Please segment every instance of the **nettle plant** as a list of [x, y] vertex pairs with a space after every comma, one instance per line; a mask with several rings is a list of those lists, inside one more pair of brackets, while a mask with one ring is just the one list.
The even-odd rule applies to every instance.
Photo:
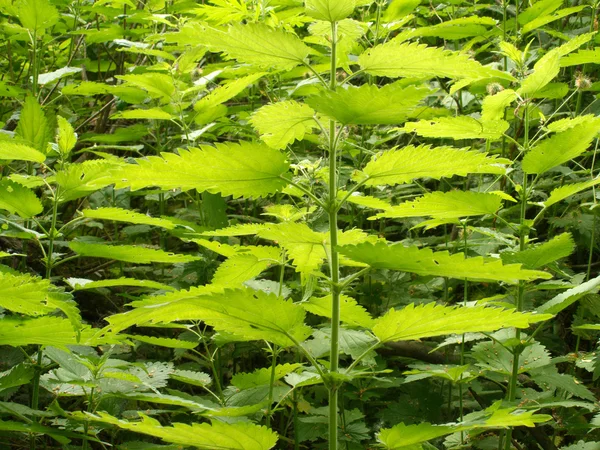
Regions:
[[[503, 21], [472, 15], [454, 19], [454, 7], [434, 11], [443, 22], [423, 27], [415, 2], [376, 3], [328, 0], [307, 0], [305, 5], [221, 2], [208, 5], [149, 3], [138, 8], [128, 2], [72, 6], [76, 17], [98, 28], [80, 30], [43, 0], [2, 7], [13, 20], [13, 42], [29, 49], [30, 93], [24, 100], [14, 133], [0, 141], [0, 159], [6, 161], [0, 181], [2, 243], [20, 243], [21, 251], [0, 253], [15, 264], [0, 267], [0, 342], [11, 365], [0, 377], [0, 431], [29, 434], [31, 449], [50, 438], [63, 445], [80, 440], [83, 447], [167, 448], [126, 432], [148, 435], [178, 446], [256, 450], [274, 448], [351, 448], [425, 449], [443, 441], [445, 448], [556, 448], [571, 434], [579, 438], [596, 406], [594, 394], [574, 376], [576, 367], [595, 379], [599, 374], [595, 353], [550, 354], [548, 331], [562, 312], [578, 301], [577, 348], [599, 328], [585, 316], [600, 315], [595, 305], [600, 278], [592, 278], [595, 243], [595, 148], [600, 121], [593, 113], [581, 114], [586, 93], [582, 74], [574, 87], [554, 80], [568, 67], [598, 62], [592, 16], [585, 30], [547, 32], [565, 40], [547, 51], [516, 40], [587, 7], [560, 8], [562, 2], [542, 0], [522, 12], [502, 3]], [[64, 83], [82, 48], [111, 55], [95, 81]], [[582, 217], [593, 222], [586, 233], [588, 262], [583, 273], [575, 273], [559, 261], [575, 252], [575, 239], [566, 229]], [[52, 47], [48, 33], [71, 25], [74, 36], [54, 50], [65, 67], [50, 72], [39, 49]], [[86, 325], [90, 302], [113, 297], [109, 289], [125, 287], [126, 310], [111, 307], [93, 317], [107, 322]], [[78, 137], [73, 124], [95, 98], [107, 98], [93, 116], [97, 132]], [[460, 52], [418, 42], [429, 38], [470, 39]], [[6, 95], [19, 98], [18, 78], [11, 72]], [[138, 158], [120, 158], [107, 150], [141, 152]], [[489, 64], [481, 64], [467, 51], [484, 41], [477, 51]], [[121, 24], [99, 28], [98, 15]], [[564, 432], [563, 423], [578, 423], [577, 432]], [[150, 127], [131, 125], [131, 120], [147, 120]], [[86, 268], [81, 261], [108, 260]], [[120, 126], [103, 134], [110, 120]], [[563, 448], [593, 448], [582, 443]]]

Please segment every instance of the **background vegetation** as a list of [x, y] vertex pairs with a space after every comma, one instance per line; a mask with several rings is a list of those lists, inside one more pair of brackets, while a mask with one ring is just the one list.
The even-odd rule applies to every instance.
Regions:
[[597, 391], [600, 363], [596, 355], [600, 328], [596, 154], [600, 121], [597, 115], [597, 3], [555, 0], [500, 2], [450, 0], [446, 2], [343, 0], [215, 0], [211, 2], [148, 0], [0, 0], [0, 259], [0, 448], [168, 449], [432, 449], [600, 449]]

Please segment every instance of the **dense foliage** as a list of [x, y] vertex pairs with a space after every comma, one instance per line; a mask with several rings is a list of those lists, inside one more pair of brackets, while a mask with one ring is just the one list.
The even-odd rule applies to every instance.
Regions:
[[599, 63], [596, 3], [551, 0], [500, 2], [454, 0], [426, 3], [419, 0], [214, 0], [202, 4], [187, 0], [0, 0], [0, 98], [0, 448], [167, 449], [185, 448], [257, 450], [278, 449], [600, 449], [598, 400], [600, 308], [599, 286], [596, 153], [600, 128], [594, 78]]

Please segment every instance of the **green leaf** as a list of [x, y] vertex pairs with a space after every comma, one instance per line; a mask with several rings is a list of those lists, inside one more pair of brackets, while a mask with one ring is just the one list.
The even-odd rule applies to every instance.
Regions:
[[[586, 33], [578, 36], [559, 47], [554, 48], [544, 55], [533, 67], [534, 72], [523, 81], [520, 88], [517, 92], [522, 96], [533, 96], [548, 84], [557, 76], [560, 70], [560, 59], [564, 56], [580, 47], [582, 45], [590, 41], [593, 37], [594, 33]], [[527, 27], [534, 23], [532, 22], [525, 27]], [[524, 34], [527, 31], [523, 30]]]
[[105, 179], [110, 169], [117, 167], [120, 163], [114, 161], [104, 160], [89, 160], [79, 164], [72, 164], [57, 172], [56, 177], [56, 183], [60, 186], [59, 195], [59, 201], [64, 202], [74, 200], [86, 196], [95, 191], [111, 184], [110, 180], [103, 182], [99, 181]]
[[45, 115], [38, 101], [33, 96], [28, 96], [22, 109], [17, 127], [15, 131], [18, 136], [28, 145], [46, 155], [48, 142], [52, 139], [52, 133], [50, 129]]
[[294, 34], [272, 28], [264, 24], [256, 23], [244, 24], [231, 24], [226, 32], [207, 26], [203, 28], [199, 34], [197, 43], [206, 46], [211, 52], [223, 52], [227, 58], [236, 60], [241, 63], [251, 64], [260, 67], [272, 68], [279, 70], [289, 70], [303, 63], [307, 57], [312, 51]]
[[375, 320], [375, 324], [372, 329], [373, 333], [383, 342], [413, 340], [443, 335], [473, 332], [489, 332], [508, 327], [527, 328], [533, 323], [549, 319], [551, 315], [547, 314], [521, 313], [514, 310], [481, 306], [469, 307], [451, 307], [429, 303], [425, 305], [417, 305], [411, 304], [400, 310], [390, 310], [383, 316]]
[[277, 441], [277, 434], [265, 427], [243, 422], [231, 424], [215, 421], [211, 425], [207, 423], [197, 424], [172, 423], [172, 426], [162, 426], [159, 421], [140, 413], [141, 422], [130, 422], [118, 419], [106, 413], [101, 412], [96, 415], [87, 413], [83, 418], [97, 422], [114, 425], [122, 429], [152, 436], [167, 442], [204, 449], [258, 450], [267, 450], [273, 448]]
[[463, 422], [443, 425], [435, 425], [425, 422], [412, 425], [399, 424], [389, 429], [382, 429], [377, 436], [378, 441], [388, 450], [416, 450], [418, 444], [452, 433], [477, 429], [505, 428], [519, 426], [534, 427], [536, 423], [541, 423], [552, 419], [552, 416], [540, 414], [534, 415], [535, 411], [526, 411], [513, 408], [498, 409], [498, 404], [493, 406], [481, 412], [468, 415]]
[[350, 124], [397, 124], [405, 121], [423, 99], [433, 91], [426, 86], [406, 86], [402, 83], [396, 82], [384, 86], [380, 88], [374, 85], [365, 84], [359, 87], [350, 86], [345, 89], [339, 89], [335, 92], [322, 90], [318, 95], [307, 98], [307, 103], [318, 112], [333, 118], [345, 125]]
[[[305, 223], [290, 223], [272, 224], [257, 233], [262, 238], [275, 241], [287, 251], [288, 255], [292, 260], [293, 265], [296, 266], [296, 271], [308, 274], [318, 270], [327, 256], [326, 247], [330, 241], [330, 235], [326, 232], [318, 232], [311, 230]], [[338, 241], [341, 245], [352, 242], [363, 242], [368, 239], [368, 235], [357, 228], [338, 233]]]
[[203, 258], [190, 255], [177, 254], [161, 250], [131, 245], [109, 245], [72, 241], [69, 245], [72, 250], [81, 256], [89, 257], [102, 258], [139, 264], [162, 263], [183, 263], [198, 260]]
[[32, 190], [4, 177], [0, 182], [0, 208], [8, 211], [12, 214], [18, 214], [21, 218], [25, 219], [33, 217], [39, 214], [44, 210], [41, 202]]
[[238, 78], [228, 82], [227, 84], [221, 85], [216, 88], [207, 95], [194, 104], [194, 111], [201, 111], [215, 107], [233, 98], [239, 94], [250, 85], [254, 83], [266, 74], [265, 72], [260, 72]]
[[17, 432], [30, 434], [33, 433], [38, 433], [49, 436], [64, 446], [71, 442], [67, 437], [71, 437], [79, 440], [83, 438], [81, 435], [71, 432], [55, 428], [44, 426], [38, 423], [33, 422], [29, 423], [25, 423], [13, 421], [6, 421], [0, 420], [0, 431], [7, 432]]
[[509, 74], [485, 67], [465, 54], [459, 53], [415, 43], [399, 43], [391, 41], [384, 44], [380, 44], [368, 50], [359, 56], [358, 61], [362, 70], [371, 75], [396, 78], [401, 77], [429, 78], [444, 77], [456, 79], [467, 78], [474, 79], [498, 77], [505, 79], [514, 80]]
[[470, 258], [465, 258], [463, 253], [433, 252], [430, 248], [405, 247], [401, 244], [391, 245], [381, 241], [374, 244], [366, 242], [361, 244], [343, 246], [339, 248], [341, 254], [345, 255], [354, 260], [367, 264], [376, 269], [387, 269], [415, 273], [422, 275], [430, 275], [464, 279], [495, 281], [502, 281], [515, 284], [518, 280], [548, 279], [552, 276], [545, 272], [521, 269], [521, 266], [517, 264], [503, 265], [500, 259], [478, 257]]
[[289, 183], [280, 177], [288, 171], [289, 165], [284, 154], [262, 144], [246, 142], [234, 143], [217, 143], [215, 147], [203, 146], [199, 149], [180, 150], [178, 155], [171, 153], [162, 153], [161, 157], [153, 156], [143, 159], [137, 159], [135, 164], [126, 165], [114, 170], [108, 178], [116, 184], [117, 188], [129, 187], [135, 191], [151, 185], [166, 189], [180, 188], [184, 190], [194, 189], [238, 197], [260, 197], [277, 192]]
[[106, 343], [116, 343], [119, 341], [110, 335], [106, 335], [103, 339], [96, 339], [95, 332], [89, 326], [75, 332], [71, 320], [50, 316], [36, 318], [22, 319], [14, 317], [5, 317], [0, 319], [0, 345], [6, 345], [16, 347], [30, 345], [50, 345], [54, 346], [77, 345], [98, 345]]
[[[384, 200], [376, 197], [365, 195], [359, 192], [353, 192], [346, 200], [347, 202], [362, 206], [373, 209], [378, 209], [387, 210], [393, 207], [391, 204]], [[345, 191], [338, 191], [338, 194], [343, 197], [348, 193]]]
[[123, 337], [133, 340], [148, 344], [153, 346], [157, 346], [176, 349], [193, 349], [199, 345], [199, 343], [191, 341], [169, 338], [150, 336], [136, 335], [122, 334]]
[[[514, 355], [510, 350], [494, 341], [488, 341], [479, 343], [473, 346], [471, 354], [478, 361], [477, 366], [485, 370], [493, 371], [500, 374], [510, 376], [513, 370]], [[518, 364], [518, 374], [522, 373], [551, 364], [551, 358], [549, 353], [544, 346], [536, 342], [525, 347], [519, 355]]]
[[486, 96], [483, 101], [482, 106], [482, 113], [481, 118], [483, 122], [494, 121], [498, 121], [503, 119], [505, 114], [505, 109], [514, 101], [518, 98], [517, 93], [511, 89], [506, 89], [499, 92], [494, 95]]
[[529, 7], [524, 11], [520, 12], [518, 19], [519, 24], [524, 25], [534, 20], [539, 17], [543, 17], [550, 14], [562, 6], [563, 2], [559, 0], [540, 0]]
[[[244, 390], [260, 386], [269, 385], [271, 381], [272, 368], [261, 368], [249, 373], [238, 373], [233, 376], [231, 380], [231, 384], [240, 390]], [[287, 363], [282, 365], [276, 365], [275, 368], [274, 380], [276, 381], [280, 379], [302, 367], [302, 364], [298, 363], [291, 364]]]
[[517, 92], [523, 96], [527, 95], [531, 96], [548, 84], [560, 73], [560, 55], [556, 52], [551, 51], [542, 57], [534, 66], [534, 72], [525, 79], [521, 84], [521, 86]]
[[600, 286], [600, 276], [583, 283], [556, 296], [537, 308], [537, 312], [548, 314], [557, 314], [568, 307], [575, 302], [589, 293], [597, 290], [598, 286]]
[[172, 220], [168, 217], [158, 218], [151, 217], [147, 215], [130, 210], [112, 207], [104, 207], [106, 208], [90, 209], [86, 209], [81, 212], [84, 217], [97, 219], [131, 223], [134, 224], [142, 224], [160, 227], [169, 230], [175, 229], [178, 225], [176, 220]]
[[458, 149], [450, 147], [439, 147], [433, 148], [424, 145], [416, 146], [409, 145], [401, 149], [393, 149], [379, 154], [370, 161], [361, 172], [354, 173], [353, 179], [357, 181], [364, 181], [365, 186], [397, 185], [410, 182], [415, 179], [424, 178], [440, 179], [444, 177], [451, 177], [456, 175], [465, 176], [470, 173], [480, 173], [503, 174], [507, 171], [502, 165], [511, 164], [509, 160], [492, 156], [488, 157], [487, 153], [463, 149]]
[[580, 381], [573, 376], [568, 374], [550, 373], [546, 370], [537, 370], [531, 377], [534, 382], [543, 390], [547, 392], [551, 392], [559, 389], [572, 395], [592, 402], [596, 402], [596, 396]]
[[266, 105], [257, 110], [251, 117], [250, 122], [260, 135], [261, 139], [270, 147], [277, 149], [282, 149], [296, 140], [303, 140], [306, 134], [310, 134], [313, 129], [318, 128], [318, 125], [314, 118], [315, 112], [310, 106], [293, 100], [289, 100]]
[[47, 0], [19, 0], [16, 6], [17, 16], [23, 27], [27, 29], [37, 37], [43, 35], [45, 30], [53, 26], [59, 20], [59, 14], [56, 8]]
[[49, 281], [45, 280], [25, 274], [13, 274], [0, 272], [0, 307], [18, 313], [33, 316], [37, 316], [50, 313], [56, 309], [46, 305], [51, 285]]
[[307, 15], [318, 20], [321, 20], [331, 22], [337, 22], [351, 15], [355, 6], [355, 0], [305, 0], [305, 8]]
[[56, 138], [59, 150], [64, 160], [68, 156], [71, 151], [75, 146], [77, 142], [77, 135], [74, 130], [71, 124], [66, 119], [61, 116], [57, 116], [58, 129], [57, 130], [57, 138]]
[[[358, 304], [356, 300], [346, 295], [340, 295], [340, 320], [345, 323], [352, 326], [357, 326], [367, 328], [371, 328], [373, 324], [373, 319], [365, 308]], [[311, 297], [308, 301], [300, 303], [308, 312], [331, 319], [332, 315], [332, 297], [330, 295], [323, 297]]]
[[569, 256], [575, 249], [575, 244], [570, 233], [562, 233], [549, 241], [537, 246], [518, 252], [505, 252], [501, 253], [502, 261], [507, 264], [512, 263], [520, 263], [525, 267], [531, 269], [537, 269], [557, 260]]
[[589, 6], [585, 5], [582, 5], [569, 8], [565, 8], [560, 10], [553, 14], [539, 17], [523, 26], [522, 30], [521, 30], [523, 34], [528, 33], [537, 29], [547, 24], [567, 16], [571, 14], [577, 13]]
[[262, 257], [251, 254], [245, 254], [241, 253], [229, 258], [224, 262], [220, 264], [213, 277], [212, 283], [225, 286], [236, 287], [246, 281], [254, 278], [271, 266], [279, 263], [280, 251], [274, 247], [265, 247], [263, 248], [271, 250], [272, 255], [265, 255]]
[[581, 50], [574, 54], [568, 55], [561, 58], [560, 63], [560, 67], [567, 67], [579, 65], [590, 64], [600, 64], [600, 48], [595, 48], [590, 50], [585, 49]]
[[578, 193], [600, 183], [600, 176], [589, 181], [571, 184], [564, 185], [551, 191], [550, 195], [547, 200], [543, 204], [544, 208], [548, 208], [553, 205]]
[[210, 385], [212, 381], [210, 375], [203, 372], [199, 372], [188, 370], [176, 370], [171, 374], [170, 378], [188, 384], [196, 386], [205, 387]]
[[123, 80], [128, 84], [146, 90], [151, 97], [159, 99], [163, 102], [169, 102], [176, 96], [177, 90], [173, 77], [166, 74], [154, 72], [140, 74], [118, 75], [116, 78]]
[[118, 112], [114, 114], [109, 118], [113, 119], [139, 119], [162, 120], [171, 120], [176, 117], [160, 108], [156, 107], [157, 108], [139, 109], [129, 110]]
[[38, 81], [38, 85], [45, 85], [56, 81], [67, 76], [82, 72], [82, 68], [76, 67], [63, 67], [63, 68], [50, 72], [39, 74]]
[[481, 139], [496, 140], [501, 139], [504, 133], [509, 127], [509, 123], [503, 120], [487, 121], [479, 120], [469, 116], [459, 116], [455, 117], [441, 117], [434, 120], [421, 120], [417, 122], [407, 123], [404, 127], [405, 132], [414, 132], [421, 136], [433, 138], [450, 138], [455, 140], [464, 139]]
[[6, 140], [0, 140], [0, 160], [9, 160], [7, 161], [15, 160], [37, 162], [41, 163], [45, 161], [46, 157], [44, 154], [29, 146]]
[[565, 131], [556, 134], [542, 141], [528, 152], [523, 158], [522, 167], [525, 172], [531, 174], [541, 174], [582, 154], [589, 146], [600, 130], [600, 120], [594, 119], [583, 123]]
[[0, 372], [0, 392], [7, 389], [14, 387], [20, 386], [29, 383], [33, 378], [35, 372], [33, 366], [21, 363], [4, 372]]
[[106, 279], [94, 281], [88, 279], [76, 278], [68, 278], [64, 280], [72, 287], [74, 291], [113, 287], [119, 286], [138, 287], [171, 291], [176, 289], [172, 287], [152, 280], [142, 280], [122, 277], [117, 279]]
[[489, 30], [487, 27], [492, 27], [496, 25], [496, 21], [489, 17], [483, 17], [471, 16], [469, 17], [463, 17], [446, 21], [432, 26], [424, 26], [410, 30], [410, 37], [427, 37], [431, 36], [449, 40], [458, 40], [473, 36], [482, 36], [487, 34]]
[[182, 293], [182, 298], [172, 301], [165, 301], [166, 296], [153, 298], [159, 303], [150, 302], [146, 305], [142, 305], [130, 312], [109, 317], [109, 329], [119, 331], [129, 326], [168, 323], [175, 321], [201, 320], [218, 330], [229, 333], [241, 340], [267, 340], [283, 347], [295, 345], [294, 341], [301, 342], [312, 332], [304, 323], [305, 312], [301, 306], [280, 298], [275, 295], [249, 289], [242, 290], [228, 290], [223, 293], [206, 293], [198, 295]]
[[370, 218], [389, 218], [418, 217], [429, 216], [434, 218], [445, 219], [491, 214], [495, 214], [497, 210], [501, 207], [502, 199], [499, 195], [489, 193], [454, 191], [447, 192], [434, 192], [426, 194], [412, 201], [403, 203], [397, 206], [393, 206], [384, 212]]

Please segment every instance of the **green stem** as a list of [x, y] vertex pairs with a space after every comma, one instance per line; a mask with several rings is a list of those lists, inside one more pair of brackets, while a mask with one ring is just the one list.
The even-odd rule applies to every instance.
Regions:
[[[528, 197], [528, 183], [527, 174], [523, 173], [523, 183], [521, 193], [519, 243], [519, 247], [520, 251], [525, 250], [528, 233], [528, 229], [524, 226], [526, 214]], [[507, 402], [513, 402], [516, 398], [518, 374], [519, 374], [519, 360], [523, 347], [520, 345], [513, 349], [513, 361], [507, 396]], [[516, 308], [519, 312], [523, 310], [524, 304], [524, 299], [525, 285], [523, 281], [519, 281], [516, 303]], [[525, 111], [524, 124], [524, 139], [523, 146], [526, 151], [529, 146], [529, 109], [528, 104]], [[504, 443], [504, 450], [510, 450], [511, 446], [513, 429], [509, 428], [506, 432]], [[515, 330], [515, 337], [519, 342], [521, 339], [521, 333], [519, 329]]]
[[[37, 359], [34, 371], [34, 376], [32, 382], [32, 393], [31, 406], [32, 410], [37, 410], [39, 405], [40, 380], [42, 368], [42, 361], [43, 355], [42, 348], [40, 345], [38, 348]], [[36, 446], [35, 435], [32, 434], [30, 440], [30, 449], [35, 450]], [[40, 420], [36, 417], [35, 421], [37, 424]]]
[[[330, 373], [335, 375], [339, 370], [339, 345], [340, 311], [339, 264], [339, 255], [337, 250], [338, 240], [338, 231], [337, 216], [338, 212], [337, 197], [337, 173], [336, 124], [334, 120], [330, 120], [329, 143], [329, 199], [328, 206], [330, 241], [330, 274], [332, 301], [331, 334], [330, 359]], [[329, 394], [329, 450], [338, 450], [338, 386], [336, 380], [331, 380], [328, 384]], [[331, 56], [330, 89], [335, 92], [336, 82], [337, 56], [336, 52], [337, 42], [337, 22], [331, 22]]]
[[267, 410], [266, 417], [266, 426], [270, 428], [271, 422], [272, 409], [273, 397], [273, 392], [275, 380], [278, 352], [276, 345], [273, 345], [272, 350], [272, 359], [270, 379], [268, 398]]
[[37, 51], [37, 35], [35, 31], [31, 36], [32, 48], [32, 55], [30, 65], [31, 63], [32, 77], [32, 90], [33, 96], [37, 98], [38, 94], [38, 83], [39, 73]]

